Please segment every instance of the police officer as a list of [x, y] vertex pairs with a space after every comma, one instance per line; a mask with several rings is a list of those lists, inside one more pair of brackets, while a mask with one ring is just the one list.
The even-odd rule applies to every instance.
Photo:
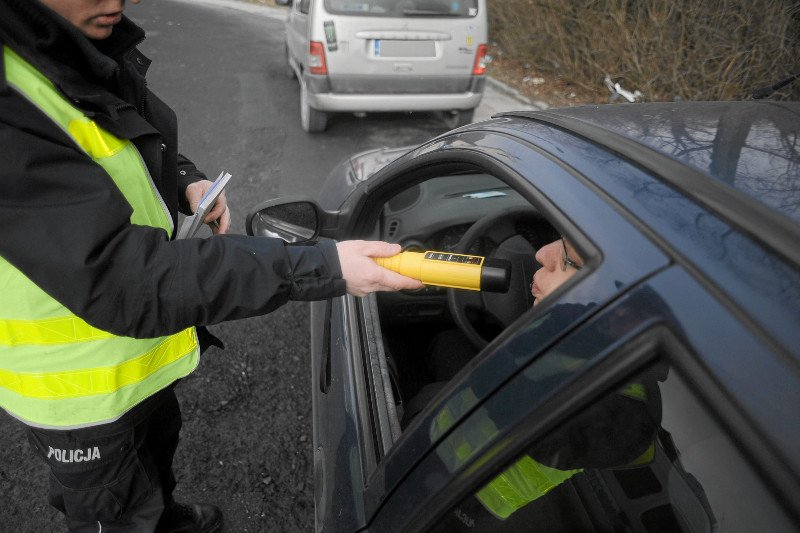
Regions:
[[145, 33], [123, 15], [125, 0], [0, 0], [0, 229], [0, 406], [25, 424], [32, 447], [51, 469], [49, 502], [64, 514], [70, 531], [219, 531], [223, 525], [220, 510], [210, 505], [180, 505], [173, 500], [172, 460], [182, 420], [173, 388], [177, 381], [194, 370], [203, 347], [214, 340], [201, 326], [269, 312], [289, 300], [310, 300], [421, 286], [418, 282], [378, 267], [369, 257], [395, 255], [400, 247], [386, 243], [358, 241], [292, 246], [275, 239], [225, 235], [231, 221], [225, 198], [221, 197], [205, 222], [215, 222], [210, 239], [173, 240], [178, 209], [188, 214], [211, 184], [177, 149], [176, 115], [146, 87], [145, 74], [150, 61], [136, 49]]

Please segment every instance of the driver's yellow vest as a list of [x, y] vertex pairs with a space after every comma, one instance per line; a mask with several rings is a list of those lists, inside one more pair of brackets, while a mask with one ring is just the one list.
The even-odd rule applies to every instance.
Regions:
[[[0, 407], [29, 425], [62, 429], [89, 426], [113, 421], [138, 403], [194, 370], [199, 358], [197, 335], [193, 327], [166, 337], [140, 339], [118, 336], [93, 327], [72, 313], [0, 256]], [[171, 235], [173, 230], [171, 217], [149, 174], [137, 149], [130, 140], [120, 139], [102, 129], [60, 94], [49, 80], [7, 46], [3, 48], [5, 73], [8, 84], [37, 107], [70, 137], [83, 152], [107, 172], [133, 209], [131, 224], [161, 228]]]

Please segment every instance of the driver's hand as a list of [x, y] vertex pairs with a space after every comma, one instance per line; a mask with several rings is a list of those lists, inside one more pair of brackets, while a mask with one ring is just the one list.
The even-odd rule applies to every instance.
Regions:
[[375, 257], [389, 257], [400, 253], [401, 249], [400, 245], [379, 241], [343, 241], [336, 244], [343, 277], [345, 281], [348, 293], [357, 296], [362, 296], [375, 291], [394, 291], [404, 289], [419, 289], [424, 285], [419, 281], [394, 272], [379, 266], [371, 259]]
[[[230, 226], [230, 214], [227, 203], [225, 192], [223, 191], [216, 200], [212, 208], [205, 216], [203, 222], [209, 225], [213, 234], [226, 234]], [[199, 203], [206, 191], [213, 186], [213, 182], [206, 180], [201, 180], [190, 184], [186, 187], [186, 197], [191, 209], [192, 213], [196, 212]]]

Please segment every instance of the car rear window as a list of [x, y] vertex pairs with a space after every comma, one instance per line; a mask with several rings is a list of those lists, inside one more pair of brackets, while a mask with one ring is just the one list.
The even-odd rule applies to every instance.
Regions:
[[478, 0], [407, 0], [403, 1], [391, 0], [325, 0], [325, 10], [333, 14], [393, 17], [475, 17], [478, 12]]

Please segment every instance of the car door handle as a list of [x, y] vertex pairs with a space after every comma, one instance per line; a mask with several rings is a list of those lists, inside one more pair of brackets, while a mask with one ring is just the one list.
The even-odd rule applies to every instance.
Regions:
[[324, 304], [323, 333], [320, 362], [320, 391], [326, 395], [330, 387], [331, 379], [331, 344], [330, 340], [331, 334], [331, 319], [332, 299], [327, 299]]

